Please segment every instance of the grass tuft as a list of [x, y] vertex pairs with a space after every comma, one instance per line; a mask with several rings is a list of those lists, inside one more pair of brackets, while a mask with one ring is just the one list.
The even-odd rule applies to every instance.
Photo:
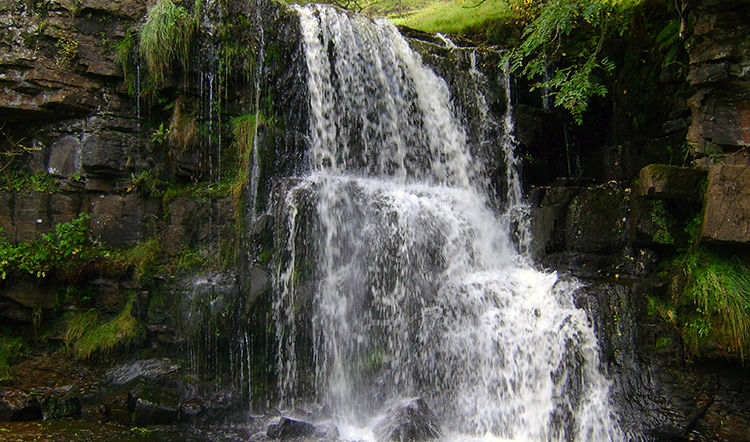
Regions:
[[161, 0], [148, 11], [146, 20], [139, 33], [139, 54], [144, 61], [154, 85], [160, 85], [171, 72], [174, 65], [179, 64], [185, 73], [188, 69], [191, 43], [196, 30], [196, 23], [194, 19], [185, 8], [178, 6], [170, 0]]
[[702, 355], [709, 344], [717, 345], [730, 353], [736, 353], [744, 361], [750, 349], [750, 270], [735, 256], [725, 256], [697, 245], [687, 252], [677, 257], [673, 263], [675, 270], [670, 289], [675, 305], [693, 304], [682, 316], [678, 323], [687, 346], [693, 354]]
[[65, 337], [66, 346], [78, 360], [88, 359], [95, 355], [105, 355], [110, 354], [115, 350], [127, 346], [138, 338], [141, 334], [141, 330], [136, 319], [132, 314], [133, 297], [132, 296], [121, 313], [109, 321], [102, 322], [100, 314], [93, 309], [86, 312], [77, 314], [68, 321]]

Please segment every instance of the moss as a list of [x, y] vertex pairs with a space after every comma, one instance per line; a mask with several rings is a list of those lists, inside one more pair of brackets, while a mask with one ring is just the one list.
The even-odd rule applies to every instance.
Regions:
[[133, 299], [132, 295], [123, 310], [114, 318], [108, 321], [102, 321], [99, 312], [92, 310], [82, 313], [78, 313], [69, 319], [64, 339], [66, 346], [77, 359], [88, 359], [94, 356], [103, 356], [111, 354], [115, 350], [128, 346], [142, 335], [142, 331], [136, 319], [132, 314]]
[[122, 268], [133, 268], [133, 275], [136, 280], [142, 280], [153, 277], [156, 274], [162, 253], [161, 241], [155, 237], [135, 245], [134, 247], [119, 254], [117, 261]]

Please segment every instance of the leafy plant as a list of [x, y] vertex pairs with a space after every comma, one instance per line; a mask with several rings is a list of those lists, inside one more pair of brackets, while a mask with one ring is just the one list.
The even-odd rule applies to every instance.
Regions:
[[63, 279], [74, 280], [86, 272], [99, 261], [110, 257], [109, 252], [91, 238], [89, 234], [89, 215], [82, 214], [70, 222], [58, 224], [52, 232], [44, 235], [39, 239], [23, 242], [15, 246], [9, 243], [6, 237], [0, 234], [0, 279], [5, 279], [9, 273], [17, 272], [29, 274], [38, 278], [45, 278], [49, 272], [54, 272]]
[[67, 36], [61, 36], [56, 44], [57, 48], [57, 54], [54, 62], [59, 66], [64, 67], [69, 67], [78, 55], [78, 50], [79, 42]]

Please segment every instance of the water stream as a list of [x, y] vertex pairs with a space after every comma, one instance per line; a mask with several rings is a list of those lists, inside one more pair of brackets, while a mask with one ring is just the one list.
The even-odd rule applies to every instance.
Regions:
[[301, 20], [310, 104], [309, 173], [288, 185], [277, 203], [286, 220], [285, 251], [276, 257], [274, 312], [277, 326], [279, 387], [283, 407], [291, 408], [305, 401], [320, 404], [348, 437], [370, 439], [379, 416], [388, 405], [408, 397], [422, 397], [439, 418], [447, 439], [495, 438], [517, 440], [610, 440], [622, 438], [609, 403], [609, 382], [600, 371], [596, 338], [584, 312], [574, 307], [571, 294], [577, 284], [534, 269], [525, 254], [525, 238], [510, 231], [523, 205], [510, 115], [504, 120], [506, 137], [498, 147], [507, 155], [508, 207], [492, 209], [482, 163], [471, 156], [462, 125], [457, 121], [446, 83], [434, 74], [388, 21], [375, 21], [322, 6], [297, 8]]

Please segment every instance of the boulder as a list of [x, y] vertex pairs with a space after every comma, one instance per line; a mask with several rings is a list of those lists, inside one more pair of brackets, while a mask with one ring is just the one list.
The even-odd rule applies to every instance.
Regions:
[[710, 169], [708, 176], [708, 185], [701, 237], [700, 241], [750, 245], [750, 166], [715, 166]]
[[109, 370], [106, 375], [108, 382], [115, 386], [124, 385], [139, 378], [145, 379], [151, 381], [156, 380], [177, 372], [182, 367], [179, 363], [167, 358], [156, 358], [150, 359], [138, 360], [122, 364]]
[[441, 437], [441, 432], [440, 423], [434, 414], [429, 408], [424, 400], [420, 398], [406, 400], [393, 406], [387, 410], [386, 415], [379, 423], [375, 431], [377, 439], [381, 441], [419, 441], [431, 439], [435, 439]]
[[60, 418], [77, 416], [81, 414], [81, 403], [78, 397], [71, 394], [63, 393], [61, 394], [51, 394], [42, 399], [41, 404], [41, 408], [44, 420], [55, 419]]
[[178, 417], [178, 400], [174, 395], [167, 391], [155, 388], [144, 387], [130, 393], [128, 398], [129, 408], [132, 412], [133, 424], [137, 426], [156, 425], [167, 425], [176, 424]]
[[314, 435], [316, 430], [315, 426], [309, 423], [284, 417], [281, 417], [278, 424], [273, 424], [268, 427], [266, 435], [270, 438], [284, 440], [292, 439]]
[[699, 200], [700, 194], [698, 191], [706, 177], [706, 172], [699, 169], [686, 168], [666, 165], [664, 164], [652, 164], [641, 169], [638, 178], [638, 184], [635, 188], [636, 196], [657, 199], [674, 199]]

